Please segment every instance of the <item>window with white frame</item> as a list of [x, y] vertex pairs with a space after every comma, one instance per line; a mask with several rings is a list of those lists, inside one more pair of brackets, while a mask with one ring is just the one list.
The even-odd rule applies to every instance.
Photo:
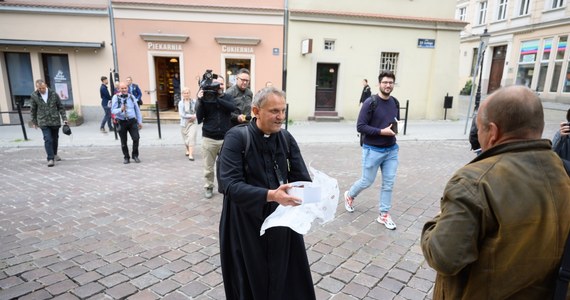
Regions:
[[395, 75], [396, 73], [398, 63], [399, 53], [391, 52], [382, 52], [381, 55], [380, 68], [380, 72], [385, 71], [385, 70], [392, 71]]
[[477, 20], [477, 24], [480, 25], [484, 24], [486, 20], [487, 6], [487, 1], [481, 1], [479, 4], [478, 9]]
[[518, 12], [519, 14], [517, 15], [521, 16], [528, 15], [529, 13], [530, 0], [520, 0], [519, 4], [520, 6]]
[[553, 9], [562, 7], [564, 4], [564, 0], [552, 0], [552, 4], [551, 8]]
[[520, 53], [517, 73], [516, 80], [516, 85], [522, 85], [526, 86], [530, 88], [533, 80], [534, 71], [539, 47], [540, 40], [533, 40], [529, 41], [525, 41], [521, 43]]
[[334, 51], [335, 47], [335, 41], [333, 40], [325, 40], [324, 43], [324, 50], [333, 51]]
[[458, 7], [457, 15], [457, 19], [461, 21], [465, 21], [466, 17], [466, 7], [460, 7], [459, 9]]
[[551, 84], [550, 87], [550, 92], [557, 92], [559, 83], [562, 76], [562, 68], [566, 51], [568, 39], [568, 36], [560, 36], [557, 45], [556, 50], [556, 54], [554, 57], [554, 66]]
[[506, 15], [507, 9], [508, 0], [498, 0], [497, 19], [498, 20], [502, 20], [506, 19]]

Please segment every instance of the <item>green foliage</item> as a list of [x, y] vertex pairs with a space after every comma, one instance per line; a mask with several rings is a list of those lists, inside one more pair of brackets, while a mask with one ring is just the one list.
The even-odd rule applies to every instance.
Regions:
[[81, 118], [81, 117], [77, 111], [78, 110], [73, 109], [69, 114], [68, 119], [69, 121], [74, 122], [75, 122]]
[[470, 95], [471, 93], [472, 85], [472, 81], [470, 78], [465, 84], [464, 88], [460, 91], [460, 94], [463, 95]]

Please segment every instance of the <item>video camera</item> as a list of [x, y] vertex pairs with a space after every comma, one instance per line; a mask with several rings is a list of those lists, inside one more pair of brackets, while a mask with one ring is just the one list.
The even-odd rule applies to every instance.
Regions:
[[200, 88], [203, 92], [203, 97], [201, 98], [205, 101], [213, 101], [217, 98], [218, 92], [220, 88], [220, 83], [213, 80], [218, 78], [218, 75], [213, 73], [209, 68], [203, 75], [201, 80], [199, 83]]

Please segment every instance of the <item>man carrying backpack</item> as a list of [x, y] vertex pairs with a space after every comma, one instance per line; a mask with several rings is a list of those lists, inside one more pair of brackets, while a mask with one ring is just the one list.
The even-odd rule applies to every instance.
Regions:
[[376, 221], [393, 231], [396, 227], [389, 213], [391, 206], [392, 190], [398, 165], [398, 145], [396, 144], [397, 122], [400, 118], [398, 100], [390, 95], [394, 88], [395, 76], [392, 71], [382, 71], [378, 77], [380, 93], [373, 95], [364, 102], [360, 111], [357, 123], [357, 130], [362, 136], [362, 176], [344, 194], [344, 202], [345, 208], [349, 213], [354, 211], [353, 203], [356, 197], [365, 189], [372, 185], [380, 167], [382, 174], [382, 184], [379, 202], [379, 215]]
[[[119, 84], [119, 94], [113, 96], [112, 101], [112, 112], [115, 116], [117, 123], [121, 143], [121, 147], [124, 157], [123, 164], [129, 164], [131, 156], [136, 163], [140, 163], [138, 147], [139, 147], [139, 131], [142, 127], [142, 116], [136, 99], [133, 95], [128, 93], [128, 86], [124, 81]], [[127, 143], [127, 132], [129, 133], [133, 142], [132, 156], [129, 155], [129, 151]]]

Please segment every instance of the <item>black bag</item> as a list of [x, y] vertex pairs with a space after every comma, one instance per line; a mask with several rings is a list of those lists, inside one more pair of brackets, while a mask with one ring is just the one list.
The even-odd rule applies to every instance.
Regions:
[[69, 125], [65, 124], [62, 127], [62, 132], [66, 135], [71, 135], [72, 133]]
[[567, 136], [561, 136], [559, 141], [554, 149], [554, 150], [561, 158], [566, 160], [570, 160], [570, 136], [566, 135]]

